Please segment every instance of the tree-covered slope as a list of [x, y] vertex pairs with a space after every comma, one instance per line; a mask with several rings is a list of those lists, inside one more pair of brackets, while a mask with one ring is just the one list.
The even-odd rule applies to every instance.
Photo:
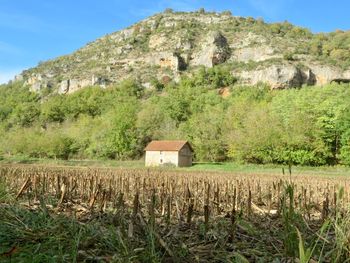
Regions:
[[1, 86], [0, 107], [0, 155], [21, 155], [33, 157], [64, 158], [89, 158], [132, 159], [141, 157], [145, 146], [151, 139], [187, 139], [193, 144], [196, 161], [211, 161], [232, 160], [256, 163], [290, 163], [307, 165], [342, 164], [350, 164], [350, 84], [332, 84], [321, 87], [305, 87], [300, 89], [272, 90], [267, 85], [241, 86], [224, 66], [216, 66], [210, 69], [201, 68], [197, 73], [190, 77], [184, 77], [177, 83], [171, 81], [165, 85], [159, 82], [153, 82], [157, 89], [146, 91], [138, 81], [128, 80], [104, 89], [94, 85], [71, 94], [42, 94], [31, 92], [19, 82]]

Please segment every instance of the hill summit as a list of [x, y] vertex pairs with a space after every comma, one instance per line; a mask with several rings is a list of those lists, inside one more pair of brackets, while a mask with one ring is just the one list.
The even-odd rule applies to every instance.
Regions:
[[238, 79], [238, 83], [251, 85], [261, 82], [269, 84], [271, 88], [279, 89], [297, 87], [305, 85], [322, 85], [334, 82], [350, 82], [350, 32], [338, 31], [325, 34], [313, 34], [307, 29], [295, 26], [287, 22], [269, 24], [260, 19], [247, 18], [234, 16], [228, 11], [220, 13], [209, 13], [202, 10], [195, 12], [174, 12], [169, 9], [167, 11], [150, 17], [123, 30], [102, 37], [71, 54], [41, 63], [36, 67], [24, 71], [14, 79], [23, 81], [30, 86], [32, 91], [39, 91], [46, 88], [62, 94], [71, 93], [87, 86], [97, 85], [103, 87], [116, 83], [128, 78], [136, 78], [146, 88], [152, 88], [153, 79], [160, 81], [179, 80], [181, 75], [191, 74], [199, 68], [219, 66], [227, 69]]

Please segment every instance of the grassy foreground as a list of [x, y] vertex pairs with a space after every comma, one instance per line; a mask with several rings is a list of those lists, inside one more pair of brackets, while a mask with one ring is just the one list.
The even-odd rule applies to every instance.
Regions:
[[347, 262], [350, 257], [350, 242], [349, 185], [346, 177], [324, 177], [296, 176], [269, 174], [250, 174], [203, 172], [174, 169], [166, 170], [148, 169], [114, 169], [28, 165], [0, 165], [0, 262], [194, 262], [303, 262]]

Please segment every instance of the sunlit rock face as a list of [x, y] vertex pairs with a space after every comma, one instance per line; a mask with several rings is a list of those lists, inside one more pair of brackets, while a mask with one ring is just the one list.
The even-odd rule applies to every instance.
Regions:
[[[281, 36], [276, 29], [276, 24], [267, 24], [262, 21], [253, 19], [233, 16], [228, 13], [178, 12], [180, 13], [163, 13], [152, 16], [129, 27], [120, 31], [109, 34], [89, 43], [74, 53], [41, 63], [36, 67], [24, 71], [13, 80], [22, 81], [34, 92], [39, 92], [46, 88], [61, 94], [68, 94], [89, 86], [96, 86], [105, 87], [129, 78], [135, 78], [142, 83], [150, 83], [154, 78], [161, 80], [163, 76], [167, 76], [174, 81], [179, 81], [183, 75], [191, 75], [201, 67], [226, 66], [238, 80], [237, 84], [245, 84], [250, 85], [265, 81], [273, 89], [281, 89], [297, 87], [305, 85], [323, 85], [334, 82], [341, 83], [350, 81], [350, 70], [339, 65], [330, 65], [324, 60], [319, 60], [314, 55], [305, 52], [310, 37], [301, 35], [297, 37], [285, 35]], [[300, 32], [300, 28], [290, 26], [290, 31]]]

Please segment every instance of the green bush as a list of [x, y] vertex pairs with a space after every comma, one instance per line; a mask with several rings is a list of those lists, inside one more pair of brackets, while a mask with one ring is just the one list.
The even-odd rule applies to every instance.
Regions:
[[285, 60], [292, 61], [294, 61], [294, 57], [292, 53], [285, 53], [283, 56]]
[[[183, 77], [179, 83], [171, 83], [155, 92], [144, 94], [143, 89], [136, 80], [126, 80], [118, 85], [104, 89], [90, 87], [69, 95], [55, 95], [51, 94], [39, 103], [39, 97], [17, 84], [5, 85], [0, 91], [0, 119], [0, 155], [15, 155], [40, 158], [87, 158], [132, 159], [140, 157], [146, 144], [153, 139], [187, 139], [192, 143], [197, 161], [220, 161], [228, 159], [252, 163], [267, 163], [309, 165], [317, 165], [350, 164], [350, 101], [350, 86], [345, 84], [325, 85], [322, 89], [315, 87], [285, 90], [270, 90], [266, 84], [260, 83], [252, 87], [235, 85], [236, 80], [227, 67], [217, 66], [210, 69], [199, 68], [193, 76]], [[217, 90], [227, 86], [228, 97], [223, 98]], [[280, 24], [281, 30], [287, 30], [289, 24]]]

